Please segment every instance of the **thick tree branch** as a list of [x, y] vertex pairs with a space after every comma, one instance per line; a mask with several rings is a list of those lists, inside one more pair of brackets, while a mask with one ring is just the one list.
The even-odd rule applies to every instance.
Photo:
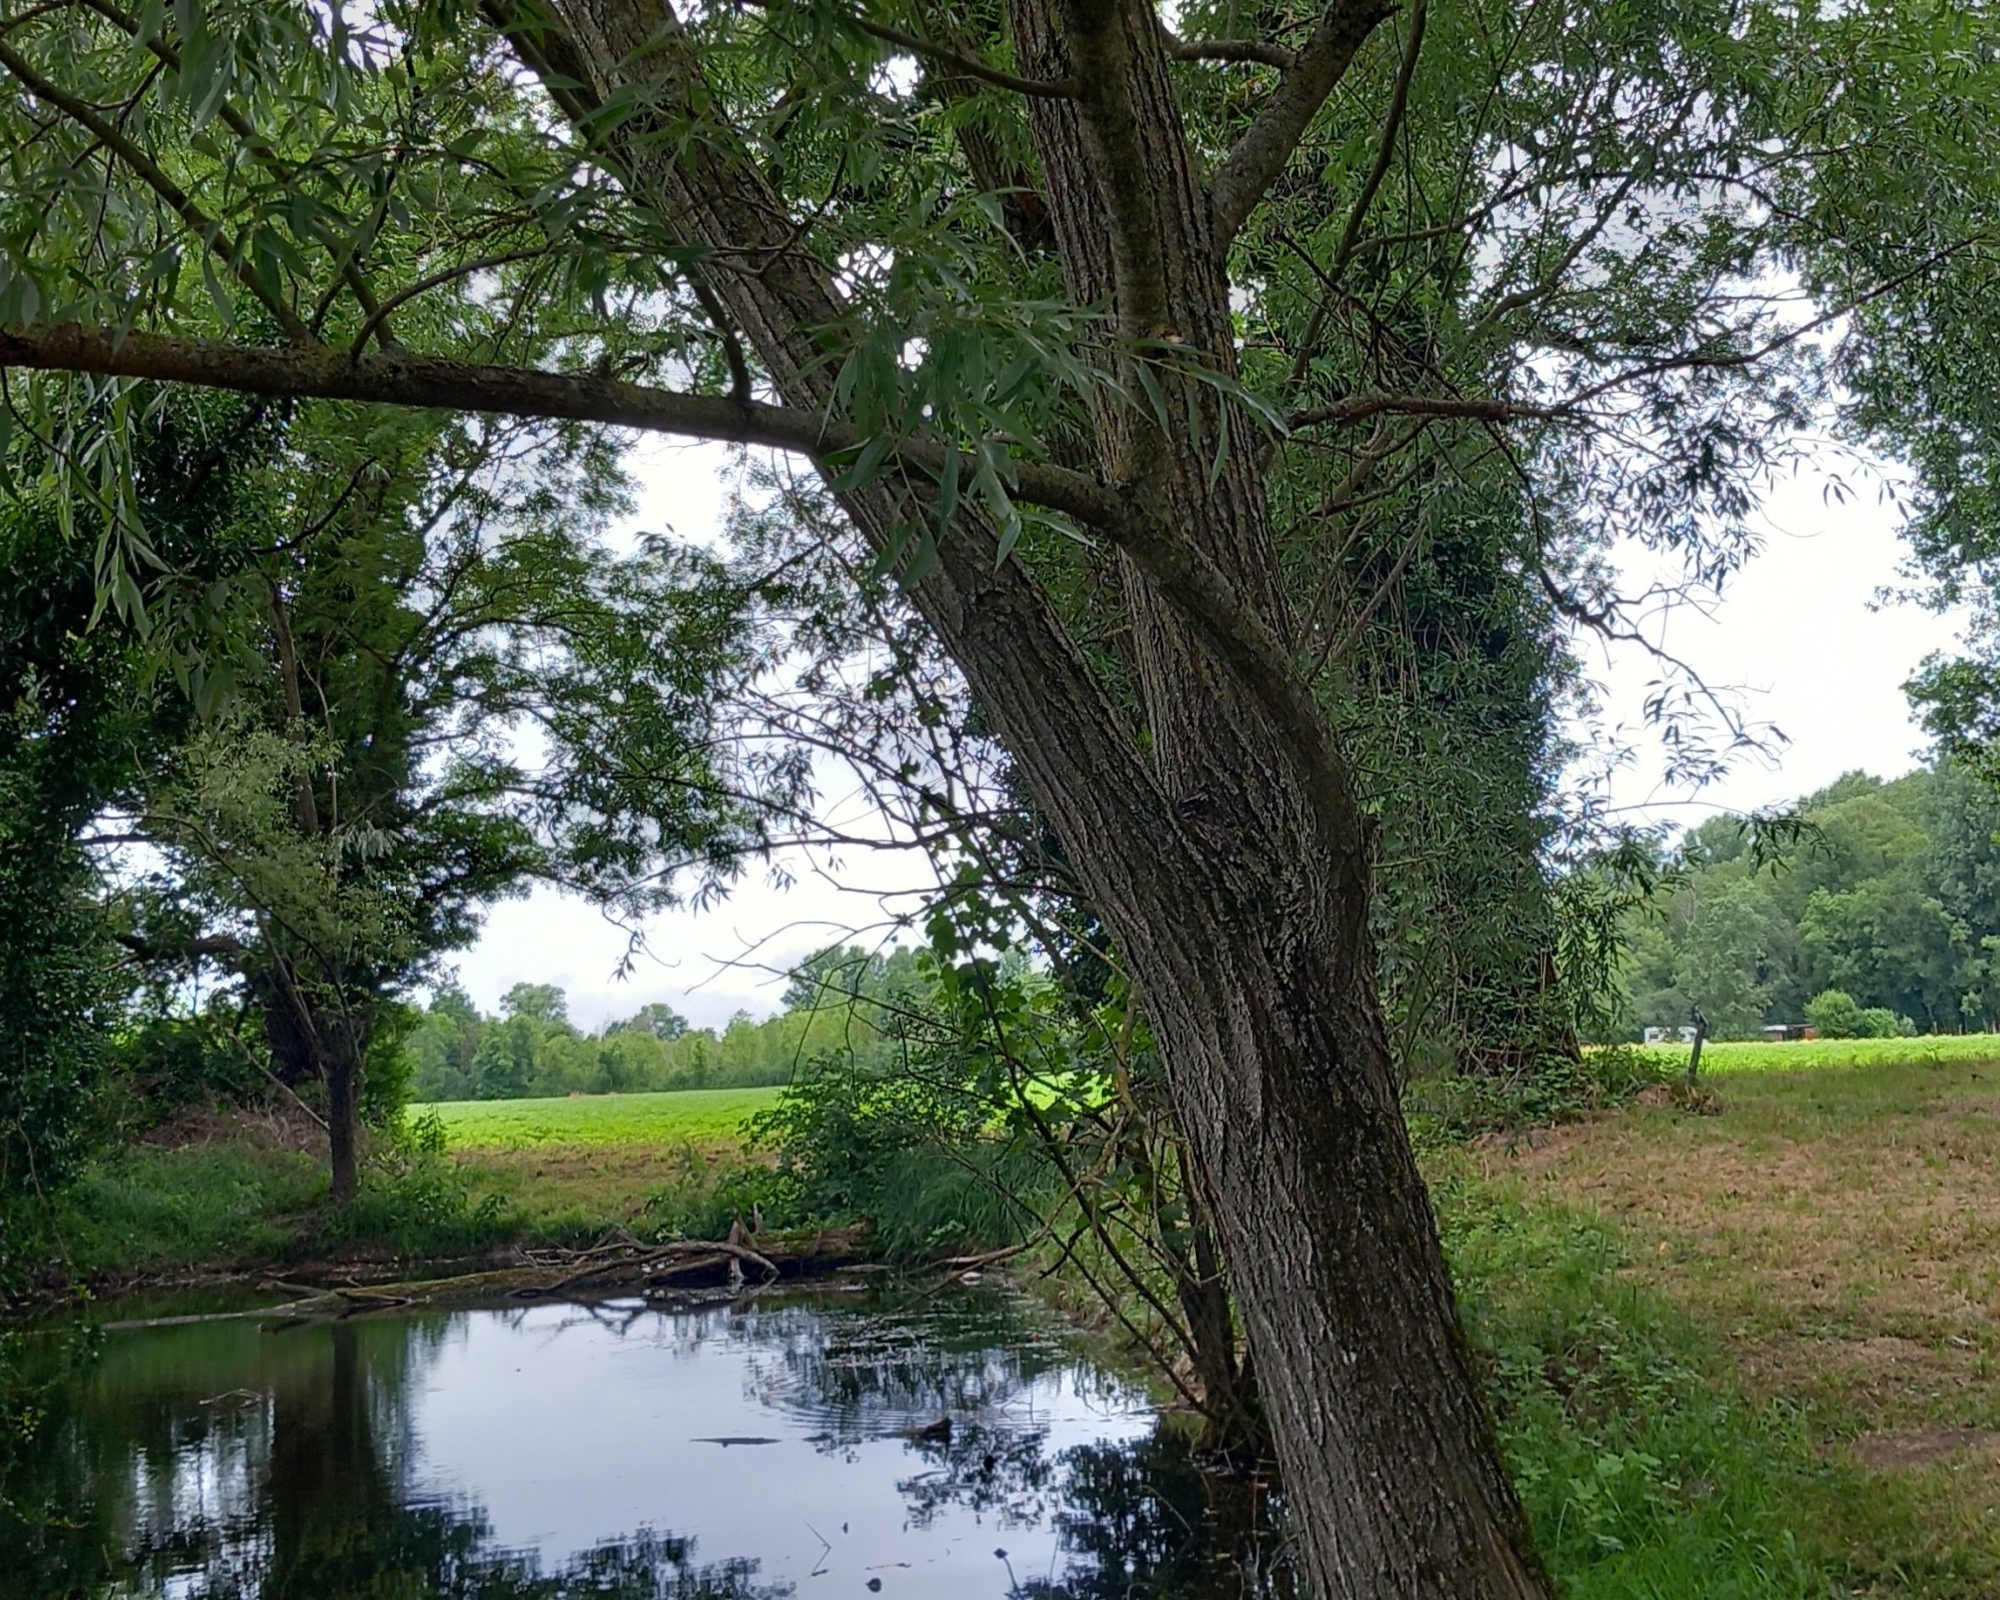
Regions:
[[1336, 828], [1359, 826], [1352, 812], [1353, 777], [1325, 718], [1279, 634], [1245, 599], [1235, 584], [1199, 549], [1154, 519], [1135, 514], [1101, 524], [1102, 531], [1128, 555], [1151, 584], [1188, 618], [1255, 696], [1309, 776], [1318, 805], [1328, 809]]
[[1071, 0], [1064, 8], [1069, 53], [1078, 84], [1084, 136], [1094, 160], [1109, 226], [1116, 308], [1123, 333], [1133, 340], [1156, 339], [1169, 331], [1164, 233], [1154, 174], [1140, 131], [1129, 80], [1131, 41], [1119, 0]]
[[1333, 0], [1306, 45], [1298, 52], [1254, 120], [1218, 168], [1210, 185], [1217, 248], [1226, 247], [1282, 170], [1320, 107], [1338, 84], [1359, 48], [1392, 8], [1383, 0]]
[[[602, 377], [461, 362], [395, 350], [361, 355], [318, 347], [257, 347], [63, 324], [48, 327], [0, 328], [0, 367], [92, 373], [282, 397], [313, 398], [599, 423], [694, 439], [770, 447], [828, 461], [867, 443], [860, 431], [810, 412], [735, 398], [680, 393]], [[1010, 464], [1017, 497], [1098, 527], [1128, 519], [1121, 497], [1096, 480], [1061, 467], [1026, 460]], [[889, 457], [932, 477], [944, 468], [949, 448], [935, 439], [910, 438]]]
[[1188, 62], [1201, 61], [1268, 65], [1283, 71], [1290, 69], [1295, 60], [1294, 52], [1272, 42], [1252, 39], [1183, 39], [1162, 28], [1167, 53], [1172, 60]]
[[[825, 462], [866, 443], [859, 431], [813, 414], [768, 404], [661, 390], [610, 379], [457, 362], [395, 350], [359, 356], [315, 347], [251, 347], [69, 326], [0, 330], [0, 367], [87, 372], [253, 393], [593, 422], [691, 438], [777, 448]], [[1186, 541], [1138, 512], [1123, 495], [1091, 478], [1044, 462], [1013, 463], [1018, 498], [1069, 515], [1127, 552], [1151, 582], [1197, 626], [1251, 687], [1328, 796], [1346, 794], [1346, 774], [1328, 730], [1281, 640], [1212, 561]], [[948, 447], [934, 440], [913, 437], [891, 455], [928, 478], [943, 471]]]
[[199, 960], [206, 958], [239, 959], [246, 954], [247, 948], [241, 940], [229, 935], [205, 935], [165, 944], [131, 933], [114, 934], [114, 941], [130, 951], [141, 960], [154, 962]]

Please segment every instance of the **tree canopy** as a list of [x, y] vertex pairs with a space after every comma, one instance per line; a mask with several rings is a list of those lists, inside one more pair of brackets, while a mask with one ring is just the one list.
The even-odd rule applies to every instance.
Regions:
[[1632, 1021], [1639, 1026], [1681, 1027], [1698, 1006], [1719, 1038], [1752, 1037], [1765, 1025], [1808, 1021], [1811, 1002], [1829, 990], [1847, 995], [1857, 1008], [1881, 1008], [1926, 1033], [1990, 1028], [1996, 1020], [1993, 964], [2000, 947], [1999, 853], [2000, 805], [1989, 787], [1949, 764], [1884, 783], [1857, 772], [1798, 802], [1793, 812], [1805, 826], [1781, 861], [1761, 868], [1752, 857], [1743, 818], [1719, 816], [1691, 831], [1681, 846], [1684, 867], [1628, 917], [1631, 957], [1625, 975]]
[[[1616, 637], [1634, 630], [1605, 553], [1620, 538], [1677, 553], [1694, 582], [1719, 583], [1746, 555], [1755, 496], [1841, 394], [1893, 395], [1908, 309], [1982, 271], [1996, 76], [1987, 7], [1700, 5], [1390, 7], [1370, 0], [1163, 15], [1138, 0], [1011, 0], [1004, 6], [515, 0], [387, 5], [360, 16], [269, 0], [164, 8], [62, 0], [0, 12], [0, 364], [47, 374], [8, 393], [65, 505], [94, 508], [100, 588], [124, 617], [151, 610], [152, 533], [132, 491], [135, 442], [176, 383], [262, 396], [603, 424], [765, 447], [809, 461], [831, 513], [810, 535], [855, 590], [893, 572], [931, 648], [891, 657], [891, 680], [946, 658], [979, 728], [997, 740], [1144, 998], [1169, 1092], [1256, 1352], [1307, 1578], [1325, 1595], [1508, 1596], [1547, 1594], [1474, 1384], [1432, 1220], [1397, 1107], [1401, 1075], [1380, 1004], [1375, 867], [1394, 797], [1351, 641], [1470, 551], [1473, 575], [1518, 574], [1556, 615]], [[1670, 678], [1653, 702], [1680, 771], [1699, 778], [1752, 733], [1726, 705]], [[875, 748], [889, 781], [933, 804], [935, 751], [903, 730]], [[1449, 656], [1482, 608], [1418, 606], [1413, 661]], [[1857, 434], [1905, 443], [1885, 405], [1846, 418]]]

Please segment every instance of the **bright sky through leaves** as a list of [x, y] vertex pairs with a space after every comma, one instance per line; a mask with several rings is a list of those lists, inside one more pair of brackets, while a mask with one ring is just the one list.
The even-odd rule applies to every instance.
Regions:
[[[1662, 667], [1641, 650], [1585, 644], [1586, 668], [1602, 683], [1603, 726], [1636, 748], [1610, 782], [1610, 801], [1627, 815], [1693, 825], [1717, 810], [1781, 805], [1857, 767], [1887, 778], [1910, 769], [1923, 747], [1900, 686], [1926, 654], [1950, 647], [1958, 623], [1908, 603], [1872, 607], [1878, 589], [1895, 585], [1902, 555], [1896, 508], [1878, 493], [1879, 483], [1842, 462], [1846, 503], [1829, 495], [1825, 475], [1807, 471], [1777, 487], [1767, 501], [1764, 550], [1733, 583], [1709, 618], [1684, 605], [1666, 620], [1665, 643], [1719, 687], [1736, 686], [1750, 721], [1776, 724], [1790, 739], [1767, 759], [1743, 754], [1722, 781], [1692, 796], [1660, 784], [1661, 753], [1643, 725], [1642, 706]], [[651, 949], [622, 981], [616, 974], [626, 937], [592, 907], [546, 889], [492, 908], [481, 940], [457, 961], [462, 983], [487, 1011], [515, 981], [553, 982], [568, 990], [572, 1018], [587, 1028], [663, 999], [699, 1025], [721, 1025], [740, 1008], [762, 1017], [778, 1008], [785, 968], [854, 927], [886, 935], [885, 922], [934, 880], [920, 853], [851, 850], [794, 854], [785, 860], [792, 886], [774, 888], [761, 868], [752, 870], [720, 907], [663, 914], [648, 925]], [[651, 441], [631, 457], [640, 495], [632, 526], [701, 541], [720, 538], [725, 451]], [[866, 807], [827, 771], [828, 801], [844, 824], [864, 820]], [[1638, 570], [1645, 552], [1627, 551], [1626, 558]]]

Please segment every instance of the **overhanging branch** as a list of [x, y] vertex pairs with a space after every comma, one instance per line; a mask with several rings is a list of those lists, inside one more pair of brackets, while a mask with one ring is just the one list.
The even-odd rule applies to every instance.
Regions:
[[1293, 51], [1271, 41], [1241, 38], [1183, 39], [1162, 27], [1168, 57], [1176, 61], [1266, 65], [1285, 71], [1293, 65], [1295, 58]]
[[[827, 461], [863, 447], [868, 438], [855, 428], [810, 412], [738, 398], [683, 393], [597, 376], [463, 362], [396, 349], [359, 355], [317, 347], [264, 347], [58, 323], [47, 327], [0, 328], [0, 368], [82, 372], [280, 397], [310, 398], [596, 423], [699, 440], [768, 447]], [[1014, 496], [1099, 529], [1127, 517], [1117, 493], [1086, 475], [1044, 463], [1012, 462]], [[934, 477], [943, 471], [951, 448], [937, 439], [914, 437], [901, 441], [887, 458]]]
[[1299, 50], [1254, 120], [1216, 171], [1210, 188], [1218, 249], [1232, 240], [1289, 159], [1319, 109], [1338, 84], [1361, 45], [1393, 9], [1383, 0], [1332, 0], [1305, 46]]
[[[800, 410], [715, 396], [678, 393], [606, 378], [457, 362], [396, 349], [359, 355], [313, 347], [254, 347], [62, 324], [45, 328], [0, 328], [0, 367], [82, 372], [261, 394], [591, 422], [689, 438], [770, 447], [824, 460], [857, 449], [867, 441], [856, 429]], [[1347, 797], [1347, 775], [1307, 689], [1283, 644], [1217, 567], [1190, 544], [1137, 512], [1120, 493], [1084, 475], [1042, 462], [1014, 463], [1016, 498], [1067, 514], [1129, 553], [1148, 579], [1195, 623], [1256, 693], [1328, 796]], [[940, 441], [913, 437], [900, 443], [890, 457], [933, 477], [942, 474], [949, 451]]]

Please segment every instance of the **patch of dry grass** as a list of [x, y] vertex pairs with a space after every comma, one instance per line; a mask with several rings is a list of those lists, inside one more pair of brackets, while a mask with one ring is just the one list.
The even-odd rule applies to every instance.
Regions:
[[2000, 1067], [1967, 1061], [1733, 1077], [1721, 1086], [1722, 1111], [1706, 1117], [1648, 1104], [1567, 1127], [1483, 1141], [1461, 1157], [1481, 1179], [1525, 1204], [1584, 1209], [1617, 1219], [1634, 1245], [1626, 1273], [1667, 1297], [1715, 1337], [1752, 1396], [1805, 1406], [1815, 1432], [1869, 1471], [1892, 1473], [1934, 1512], [1934, 1536], [1947, 1543], [1982, 1542], [2000, 1552], [2000, 1092]]
[[723, 1165], [743, 1159], [740, 1139], [697, 1143], [596, 1145], [467, 1150], [456, 1157], [478, 1197], [496, 1193], [539, 1229], [559, 1226], [565, 1219], [589, 1227], [635, 1222], [643, 1216], [651, 1199], [667, 1191], [704, 1189]]

